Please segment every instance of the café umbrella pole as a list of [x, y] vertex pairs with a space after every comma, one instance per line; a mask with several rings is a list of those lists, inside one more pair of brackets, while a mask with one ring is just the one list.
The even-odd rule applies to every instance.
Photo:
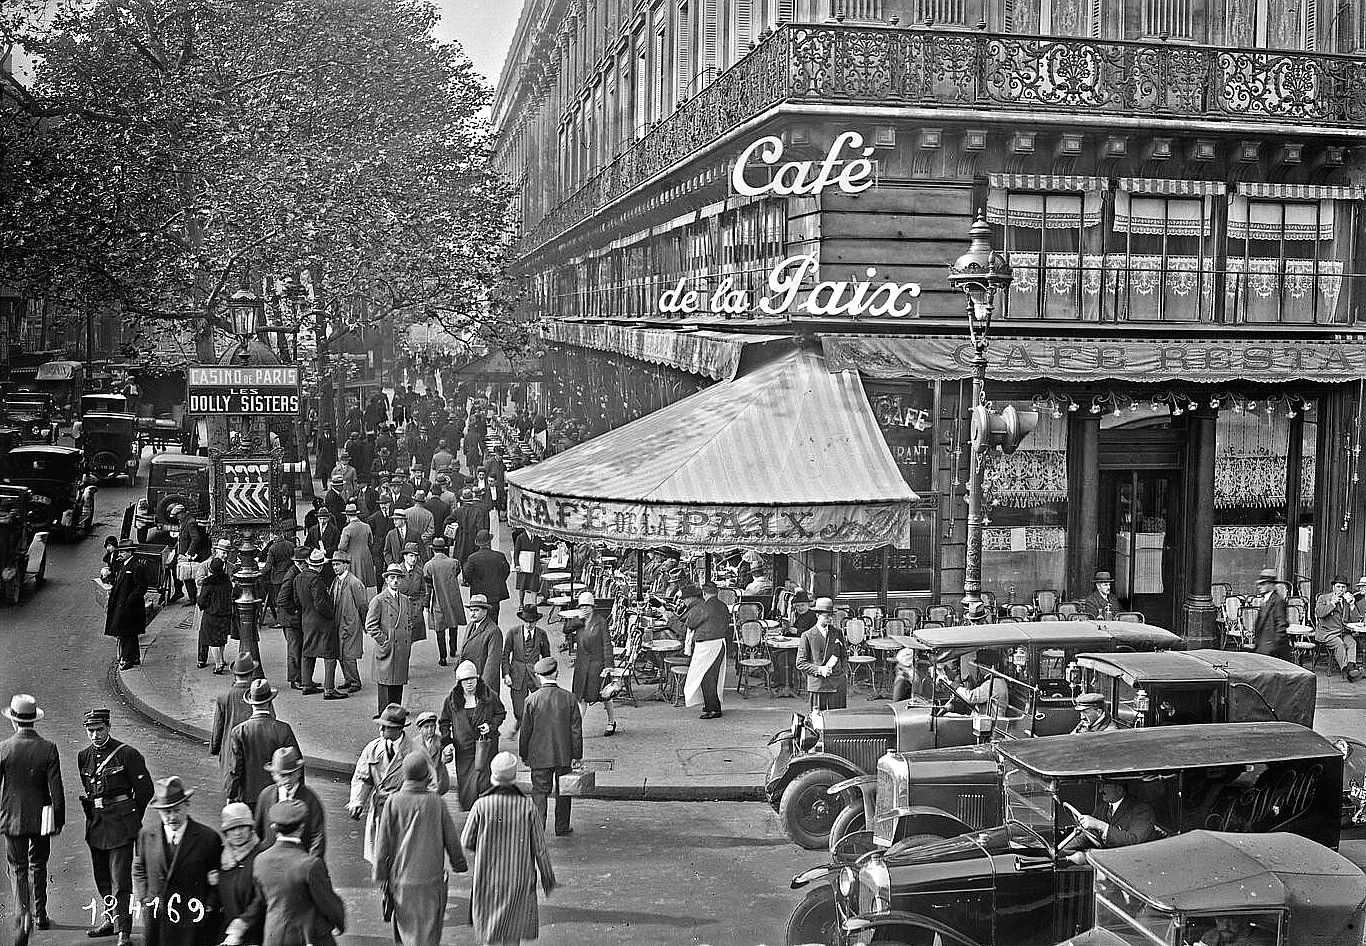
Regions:
[[637, 600], [643, 600], [645, 596], [644, 591], [643, 579], [644, 567], [644, 549], [636, 549], [636, 596]]

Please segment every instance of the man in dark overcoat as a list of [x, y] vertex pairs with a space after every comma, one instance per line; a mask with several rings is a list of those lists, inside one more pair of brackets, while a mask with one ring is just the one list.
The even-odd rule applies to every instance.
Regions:
[[249, 654], [239, 654], [232, 666], [234, 680], [227, 690], [215, 697], [213, 721], [209, 749], [211, 754], [219, 757], [220, 770], [226, 771], [227, 763], [226, 745], [228, 737], [236, 726], [251, 716], [252, 708], [245, 699], [259, 667]]
[[321, 858], [326, 854], [325, 810], [317, 794], [304, 783], [305, 768], [303, 759], [297, 748], [285, 746], [276, 750], [267, 769], [274, 783], [263, 788], [257, 798], [255, 813], [256, 817], [255, 829], [258, 836], [268, 845], [275, 843], [275, 834], [268, 813], [276, 803], [296, 799], [304, 803], [308, 812], [301, 828], [301, 841], [305, 849]]
[[470, 557], [476, 548], [476, 536], [487, 529], [489, 521], [486, 509], [476, 501], [473, 490], [466, 488], [461, 490], [459, 505], [452, 514], [457, 526], [454, 536], [453, 557], [462, 563]]
[[564, 836], [573, 833], [570, 825], [572, 797], [558, 794], [558, 782], [583, 756], [582, 717], [574, 695], [558, 686], [558, 661], [553, 657], [545, 657], [536, 663], [534, 670], [539, 680], [539, 688], [528, 697], [523, 712], [518, 753], [531, 771], [532, 798], [544, 824], [547, 816], [547, 798], [554, 790], [557, 794], [555, 813], [555, 835]]
[[116, 560], [117, 568], [107, 607], [105, 635], [118, 638], [121, 671], [141, 664], [139, 638], [145, 632], [147, 620], [145, 597], [148, 587], [143, 569], [134, 556], [135, 543], [126, 540], [119, 543]]
[[[341, 655], [340, 639], [332, 593], [326, 585], [322, 569], [331, 567], [321, 550], [315, 549], [310, 552], [306, 570], [294, 580], [294, 597], [300, 607], [302, 640], [301, 678], [303, 682], [303, 695], [312, 695], [323, 692], [328, 699], [344, 698], [345, 694], [339, 696], [336, 686], [337, 665]], [[320, 687], [314, 675], [318, 659], [324, 661], [324, 684]]]
[[311, 551], [305, 547], [294, 548], [290, 570], [280, 585], [276, 601], [277, 611], [286, 645], [286, 676], [288, 685], [293, 689], [303, 690], [302, 675], [302, 608], [296, 592], [301, 573], [307, 570], [307, 561]]
[[91, 744], [78, 752], [77, 761], [84, 792], [80, 800], [86, 816], [86, 842], [90, 852], [96, 889], [104, 905], [104, 913], [86, 934], [92, 938], [118, 934], [118, 946], [130, 946], [132, 926], [130, 907], [134, 845], [140, 831], [143, 815], [155, 791], [144, 758], [138, 750], [111, 736], [111, 712], [106, 707], [86, 712], [84, 723]]
[[472, 594], [483, 594], [489, 602], [489, 616], [496, 623], [498, 619], [500, 603], [509, 597], [507, 582], [511, 571], [509, 562], [504, 554], [491, 548], [492, 534], [486, 529], [476, 533], [476, 549], [463, 563], [462, 574]]
[[62, 784], [58, 751], [54, 744], [38, 735], [34, 727], [45, 715], [32, 695], [17, 694], [3, 714], [13, 725], [14, 735], [0, 744], [0, 833], [5, 834], [7, 859], [12, 880], [15, 946], [25, 946], [34, 925], [45, 930], [51, 926], [47, 911], [47, 866], [52, 835], [60, 833], [65, 823], [65, 798]]
[[300, 751], [300, 745], [290, 725], [275, 718], [273, 706], [275, 691], [267, 680], [255, 680], [252, 684], [245, 699], [252, 707], [252, 716], [231, 731], [228, 742], [228, 758], [224, 793], [228, 802], [240, 801], [250, 806], [255, 804], [261, 792], [271, 781], [268, 771], [268, 765], [278, 747], [289, 746]]
[[332, 931], [345, 932], [345, 905], [335, 891], [323, 858], [310, 852], [303, 845], [299, 834], [307, 816], [307, 807], [297, 799], [273, 804], [267, 814], [276, 834], [274, 845], [258, 855], [253, 868], [255, 892], [246, 913], [229, 924], [225, 943], [240, 944], [249, 929], [259, 925], [264, 927], [263, 946], [332, 946], [335, 941]]
[[319, 549], [328, 554], [334, 553], [337, 549], [341, 535], [341, 527], [337, 524], [341, 517], [340, 509], [335, 516], [328, 507], [322, 507], [318, 512], [318, 520], [316, 525], [307, 531], [304, 542], [305, 547], [312, 549]]
[[1264, 568], [1259, 575], [1257, 588], [1260, 598], [1254, 629], [1254, 648], [1257, 653], [1274, 656], [1286, 660], [1292, 660], [1293, 654], [1287, 631], [1289, 625], [1286, 599], [1277, 590], [1279, 580], [1276, 571]]
[[[195, 790], [186, 790], [179, 776], [157, 780], [151, 805], [160, 813], [158, 822], [140, 830], [132, 872], [135, 889], [145, 920], [144, 946], [213, 946], [221, 941], [222, 922], [218, 912], [215, 882], [221, 865], [222, 843], [218, 833], [190, 817], [188, 803]], [[177, 909], [173, 914], [168, 908], [174, 896]]]
[[274, 539], [266, 546], [264, 571], [268, 586], [267, 600], [266, 605], [277, 622], [283, 627], [283, 619], [279, 612], [279, 602], [281, 586], [296, 571], [294, 567], [295, 539], [298, 524], [291, 518], [283, 518], [276, 523]]
[[454, 658], [457, 665], [464, 660], [469, 660], [478, 668], [480, 677], [489, 688], [495, 699], [499, 699], [502, 675], [502, 655], [503, 639], [498, 623], [490, 614], [490, 604], [483, 594], [473, 594], [464, 606], [469, 620], [459, 654]]

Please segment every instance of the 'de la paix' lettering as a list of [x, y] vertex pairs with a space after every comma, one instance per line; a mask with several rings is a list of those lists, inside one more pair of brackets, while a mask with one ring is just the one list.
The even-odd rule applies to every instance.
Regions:
[[[758, 299], [757, 308], [766, 315], [805, 314], [816, 316], [834, 316], [906, 318], [915, 312], [914, 298], [920, 295], [921, 287], [914, 283], [872, 282], [877, 270], [869, 267], [866, 280], [817, 281], [810, 289], [802, 290], [814, 278], [819, 266], [815, 255], [796, 255], [780, 261], [768, 274], [768, 294]], [[727, 276], [710, 292], [687, 288], [687, 278], [680, 278], [674, 287], [661, 294], [657, 309], [664, 314], [690, 314], [705, 311], [720, 314], [740, 315], [749, 313], [754, 308], [748, 291], [735, 288], [733, 276]]]

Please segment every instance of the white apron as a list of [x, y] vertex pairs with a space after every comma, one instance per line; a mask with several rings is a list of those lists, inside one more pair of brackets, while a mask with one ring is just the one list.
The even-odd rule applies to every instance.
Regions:
[[685, 704], [690, 707], [700, 705], [704, 702], [702, 694], [703, 678], [714, 662], [719, 659], [720, 665], [717, 682], [718, 699], [724, 694], [726, 670], [724, 638], [694, 643], [693, 653], [685, 683]]

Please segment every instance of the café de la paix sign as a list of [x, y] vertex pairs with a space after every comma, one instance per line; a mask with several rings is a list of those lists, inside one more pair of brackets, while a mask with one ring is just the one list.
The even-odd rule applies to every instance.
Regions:
[[[767, 292], [754, 300], [748, 290], [736, 288], [734, 276], [726, 275], [711, 289], [690, 288], [686, 276], [659, 296], [658, 309], [662, 314], [690, 314], [706, 312], [722, 315], [746, 315], [756, 309], [766, 315], [799, 315], [827, 317], [907, 318], [915, 313], [914, 299], [922, 292], [919, 284], [876, 281], [876, 268], [867, 268], [866, 279], [831, 281], [817, 279], [819, 264], [814, 254], [797, 254], [777, 262], [767, 277]], [[782, 161], [783, 141], [775, 136], [760, 137], [745, 148], [731, 169], [732, 188], [743, 196], [815, 196], [831, 185], [852, 196], [868, 190], [874, 183], [873, 147], [865, 147], [860, 133], [844, 131], [834, 141], [822, 161]], [[767, 183], [752, 185], [745, 177], [745, 169], [754, 159], [775, 169]], [[840, 156], [848, 150], [858, 156], [844, 162]]]

